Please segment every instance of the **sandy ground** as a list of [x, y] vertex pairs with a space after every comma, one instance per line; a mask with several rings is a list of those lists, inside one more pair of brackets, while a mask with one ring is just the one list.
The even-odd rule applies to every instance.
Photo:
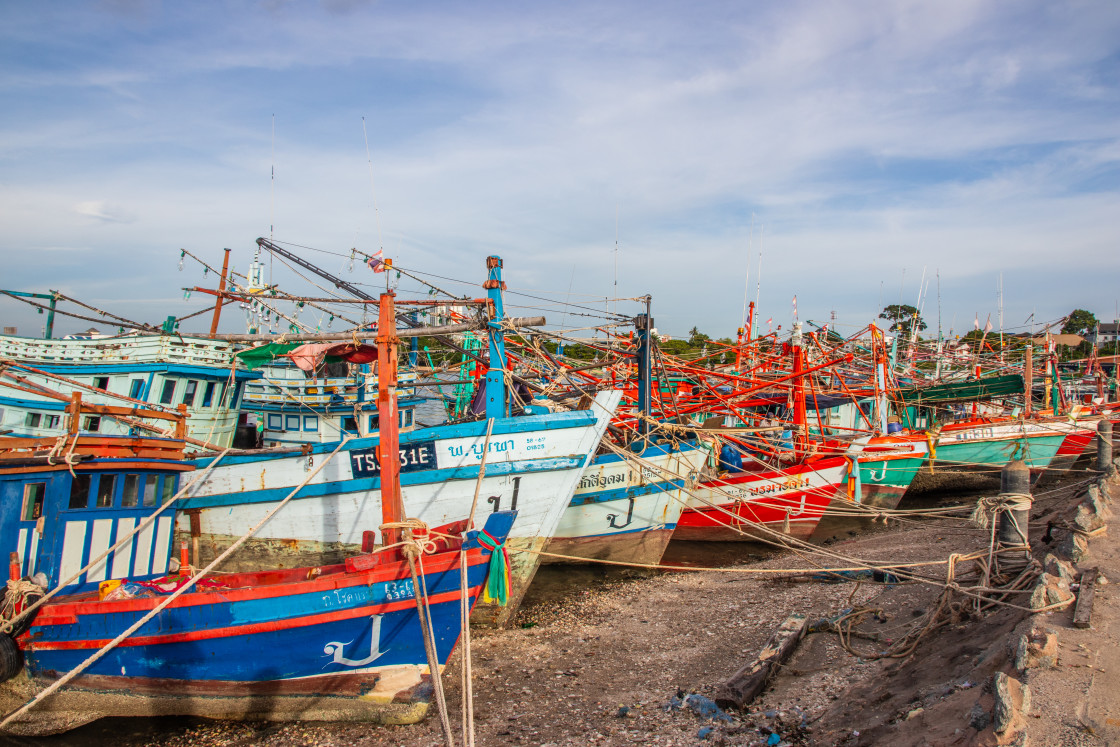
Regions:
[[[964, 604], [948, 624], [924, 637], [913, 655], [903, 659], [878, 659], [873, 656], [923, 622], [942, 592], [937, 583], [830, 583], [800, 575], [758, 574], [757, 570], [806, 568], [813, 560], [785, 554], [741, 565], [725, 573], [711, 570], [653, 575], [578, 568], [549, 572], [571, 576], [571, 584], [545, 583], [518, 615], [511, 630], [474, 632], [472, 650], [476, 745], [859, 745], [994, 744], [994, 734], [974, 728], [978, 710], [991, 709], [990, 683], [995, 670], [1009, 671], [1010, 641], [1028, 613], [1007, 607], [977, 616]], [[1097, 745], [1118, 733], [1120, 605], [1107, 585], [1098, 594], [1094, 630], [1076, 631], [1070, 627], [1071, 610], [1039, 616], [1044, 624], [1060, 629], [1060, 668], [1033, 675], [1032, 744]], [[15, 740], [12, 744], [327, 745], [443, 745], [435, 709], [424, 723], [403, 727], [320, 724], [217, 723], [184, 719], [146, 720], [106, 719], [69, 734], [42, 740]], [[824, 619], [856, 606], [880, 610], [858, 627], [866, 637], [851, 640], [860, 657], [843, 649], [835, 632], [810, 633], [764, 695], [745, 710], [714, 719], [673, 704], [691, 692], [712, 696], [717, 686], [755, 656], [775, 628], [793, 611]], [[954, 520], [901, 524], [828, 545], [830, 552], [888, 563], [927, 562], [988, 547], [988, 533]], [[1038, 538], [1049, 520], [1066, 513], [1085, 490], [1073, 479], [1038, 490], [1031, 532]], [[1120, 582], [1120, 546], [1107, 536], [1094, 539], [1091, 563]], [[444, 676], [457, 740], [461, 713], [459, 657]], [[931, 581], [944, 581], [944, 565], [919, 569]], [[1050, 548], [1039, 543], [1038, 557]]]

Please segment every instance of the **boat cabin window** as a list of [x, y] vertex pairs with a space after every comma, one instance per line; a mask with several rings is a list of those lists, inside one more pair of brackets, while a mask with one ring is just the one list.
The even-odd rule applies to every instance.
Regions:
[[211, 407], [213, 403], [213, 397], [216, 386], [216, 382], [207, 382], [204, 392], [201, 407]]
[[33, 521], [42, 516], [43, 504], [45, 496], [46, 486], [46, 482], [35, 482], [24, 485], [24, 495], [22, 516], [22, 520], [27, 521]]
[[292, 431], [300, 431], [300, 415], [287, 415], [285, 418], [285, 430]]
[[132, 379], [130, 385], [129, 396], [134, 399], [140, 399], [143, 392], [144, 380], [140, 379]]
[[352, 432], [356, 432], [358, 431], [356, 420], [353, 416], [342, 418], [341, 426], [343, 431]]
[[318, 416], [304, 416], [303, 421], [303, 430], [314, 432], [318, 431]]
[[403, 410], [400, 415], [400, 426], [403, 427], [411, 426], [413, 423], [413, 411], [410, 409], [406, 410]]
[[176, 381], [168, 379], [164, 381], [164, 383], [159, 403], [168, 405], [172, 403], [175, 389]]
[[91, 475], [87, 474], [77, 474], [72, 479], [69, 503], [69, 509], [82, 509], [88, 507], [91, 484]]
[[197, 390], [198, 382], [193, 380], [188, 380], [186, 383], [185, 390], [183, 396], [182, 403], [188, 406], [193, 406]]
[[238, 409], [238, 400], [241, 388], [242, 382], [239, 381], [234, 384], [232, 395], [231, 395], [229, 407], [232, 409]]
[[140, 487], [146, 478], [137, 474], [126, 474], [124, 478], [121, 505], [123, 507], [136, 507], [139, 501]]
[[378, 415], [370, 415], [368, 421], [368, 432], [372, 433], [376, 432], [379, 428], [379, 419]]
[[93, 385], [95, 389], [99, 389], [104, 391], [108, 391], [109, 385], [109, 377], [95, 377]]
[[108, 475], [104, 474], [99, 476], [97, 491], [96, 502], [95, 506], [99, 508], [112, 507], [116, 483], [116, 475]]
[[91, 432], [95, 432], [99, 430], [101, 420], [101, 416], [87, 416], [84, 418], [82, 430]]
[[270, 414], [268, 417], [268, 428], [271, 430], [282, 430], [282, 422], [283, 420], [281, 415]]
[[[158, 478], [152, 474], [144, 480], [143, 495], [143, 506], [150, 507], [156, 505], [156, 495]], [[166, 477], [165, 482], [173, 485], [174, 477]]]
[[163, 478], [162, 491], [162, 498], [164, 502], [168, 501], [175, 495], [176, 489], [176, 477], [169, 475]]
[[39, 427], [42, 419], [42, 413], [32, 413], [28, 412], [25, 417], [25, 425], [29, 427]]

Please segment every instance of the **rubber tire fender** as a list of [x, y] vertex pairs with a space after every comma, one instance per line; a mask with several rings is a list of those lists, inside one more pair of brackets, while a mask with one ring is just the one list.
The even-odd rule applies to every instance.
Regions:
[[23, 667], [23, 654], [14, 640], [8, 635], [0, 634], [0, 683], [10, 679], [20, 672]]

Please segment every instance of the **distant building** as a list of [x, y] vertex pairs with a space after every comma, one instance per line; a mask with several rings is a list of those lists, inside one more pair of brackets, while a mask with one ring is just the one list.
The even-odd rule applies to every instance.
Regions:
[[1110, 323], [1099, 323], [1095, 329], [1089, 333], [1089, 340], [1097, 347], [1113, 346], [1120, 337], [1120, 319]]

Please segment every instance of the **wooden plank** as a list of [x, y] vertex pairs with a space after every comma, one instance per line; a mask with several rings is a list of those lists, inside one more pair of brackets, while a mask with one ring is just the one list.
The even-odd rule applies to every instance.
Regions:
[[761, 693], [783, 663], [788, 660], [804, 635], [808, 624], [807, 615], [796, 613], [789, 616], [770, 637], [755, 660], [747, 664], [719, 687], [714, 701], [722, 708], [743, 708]]
[[1089, 628], [1091, 623], [1091, 617], [1097, 577], [1100, 569], [1095, 567], [1086, 570], [1082, 573], [1078, 595], [1073, 618], [1073, 626], [1079, 628]]

